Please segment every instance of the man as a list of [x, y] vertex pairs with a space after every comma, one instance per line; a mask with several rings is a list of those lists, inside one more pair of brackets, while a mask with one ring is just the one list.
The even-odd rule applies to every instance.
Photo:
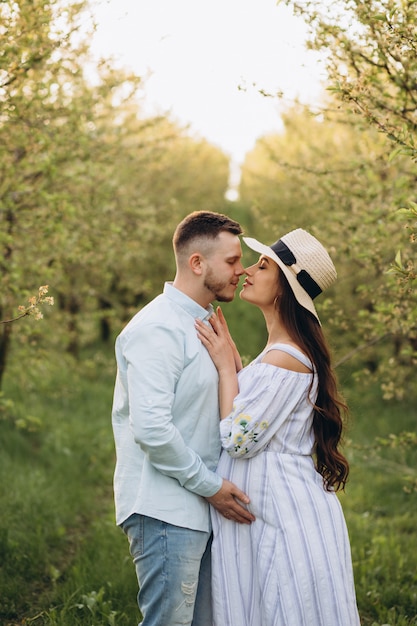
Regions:
[[218, 375], [210, 356], [197, 337], [195, 322], [197, 317], [207, 323], [213, 311], [212, 300], [227, 302], [233, 300], [243, 268], [241, 262], [240, 225], [226, 216], [210, 212], [193, 212], [177, 226], [173, 240], [177, 269], [174, 282], [165, 284], [163, 292], [133, 317], [116, 340], [117, 373], [112, 417], [117, 459], [114, 480], [116, 519], [127, 535], [139, 583], [138, 603], [143, 617], [142, 626], [212, 625], [209, 502], [221, 513], [244, 523], [251, 523], [254, 518], [243, 505], [250, 501], [238, 488], [215, 473], [220, 452], [218, 390]]

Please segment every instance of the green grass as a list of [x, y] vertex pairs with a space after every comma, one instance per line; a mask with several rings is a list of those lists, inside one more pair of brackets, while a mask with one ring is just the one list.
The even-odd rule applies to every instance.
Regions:
[[112, 477], [114, 466], [114, 453], [110, 417], [114, 371], [113, 355], [110, 350], [106, 356], [98, 353], [77, 364], [63, 358], [59, 364], [33, 364], [29, 376], [23, 372], [18, 362], [12, 364], [4, 385], [3, 410], [0, 414], [1, 437], [0, 494], [0, 625], [19, 624], [67, 624], [73, 626], [80, 624], [132, 624], [140, 621], [136, 601], [136, 579], [124, 535], [115, 525], [112, 495]]
[[[140, 619], [136, 603], [137, 584], [125, 536], [115, 525], [112, 492], [114, 453], [110, 416], [114, 376], [113, 351], [111, 347], [105, 352], [98, 350], [87, 355], [77, 364], [61, 356], [58, 363], [41, 358], [24, 366], [16, 359], [8, 370], [0, 403], [0, 486], [0, 625], [68, 626], [89, 625], [125, 626], [137, 623]], [[353, 410], [347, 452], [351, 463], [351, 474], [346, 493], [341, 496], [351, 539], [358, 602], [363, 626], [417, 626], [417, 462], [417, 448], [414, 436], [401, 436], [403, 432], [415, 433], [416, 415], [415, 402], [383, 403], [376, 389], [348, 388], [346, 394]]]
[[358, 604], [363, 626], [408, 626], [417, 624], [417, 445], [416, 422], [417, 413], [415, 397], [401, 403], [381, 401], [378, 389], [357, 385], [345, 391], [352, 413], [349, 434], [350, 440], [347, 452], [351, 465], [351, 474], [346, 492], [341, 498], [350, 534]]

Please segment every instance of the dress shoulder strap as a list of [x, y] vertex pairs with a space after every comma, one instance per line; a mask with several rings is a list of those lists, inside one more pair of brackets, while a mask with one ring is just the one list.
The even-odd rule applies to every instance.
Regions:
[[283, 343], [276, 343], [268, 347], [262, 354], [261, 358], [271, 350], [279, 350], [288, 354], [298, 360], [309, 369], [313, 369], [313, 366], [309, 358], [302, 352], [297, 348], [289, 344]]

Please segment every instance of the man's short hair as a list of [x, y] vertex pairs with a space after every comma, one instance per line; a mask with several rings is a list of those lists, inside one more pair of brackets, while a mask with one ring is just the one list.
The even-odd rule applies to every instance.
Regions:
[[235, 235], [242, 235], [242, 229], [239, 223], [235, 221], [223, 214], [207, 211], [195, 211], [184, 218], [178, 225], [175, 230], [173, 238], [173, 245], [175, 253], [177, 257], [189, 251], [189, 244], [193, 241], [198, 239], [203, 240], [214, 240], [221, 232], [225, 231]]

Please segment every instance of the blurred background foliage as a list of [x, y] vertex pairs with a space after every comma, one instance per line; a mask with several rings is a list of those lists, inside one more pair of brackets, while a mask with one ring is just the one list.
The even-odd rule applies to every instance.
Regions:
[[[2, 46], [0, 54], [0, 205], [1, 321], [15, 317], [18, 304], [41, 285], [47, 285], [56, 303], [45, 324], [0, 325], [0, 383], [6, 374], [10, 350], [24, 350], [39, 341], [50, 349], [67, 352], [77, 358], [80, 348], [99, 338], [109, 342], [132, 314], [158, 293], [164, 280], [173, 278], [172, 232], [180, 218], [197, 208], [223, 211], [240, 220], [247, 233], [271, 243], [285, 231], [300, 225], [319, 237], [332, 253], [339, 272], [339, 283], [319, 303], [338, 361], [352, 360], [355, 372], [365, 380], [379, 380], [384, 396], [399, 398], [414, 391], [413, 374], [417, 353], [415, 275], [416, 96], [415, 9], [412, 2], [348, 3], [335, 3], [330, 14], [322, 2], [288, 3], [311, 24], [311, 46], [327, 51], [329, 82], [320, 109], [313, 110], [296, 103], [283, 110], [284, 131], [260, 138], [243, 163], [238, 202], [226, 201], [230, 162], [220, 149], [193, 135], [169, 117], [148, 117], [141, 112], [147, 81], [113, 68], [104, 58], [92, 72], [85, 26], [88, 2], [37, 1], [0, 3]], [[263, 345], [258, 315], [237, 302], [226, 311], [241, 350], [252, 357]]]
[[[150, 117], [144, 113], [145, 79], [114, 68], [106, 58], [92, 68], [86, 29], [88, 0], [0, 1], [0, 367], [0, 418], [9, 462], [3, 470], [13, 467], [13, 454], [28, 460], [46, 446], [49, 451], [42, 463], [51, 468], [55, 452], [72, 467], [69, 426], [57, 419], [55, 432], [47, 433], [55, 418], [69, 410], [74, 387], [83, 389], [81, 402], [89, 421], [98, 409], [88, 399], [88, 389], [103, 379], [109, 386], [114, 375], [113, 340], [130, 317], [161, 290], [163, 282], [175, 276], [171, 237], [177, 222], [193, 210], [207, 209], [223, 212], [240, 221], [246, 233], [270, 244], [291, 228], [302, 227], [316, 235], [330, 251], [340, 275], [335, 287], [318, 299], [318, 309], [333, 350], [341, 385], [354, 409], [352, 457], [361, 476], [388, 450], [393, 459], [389, 470], [415, 500], [415, 421], [417, 340], [416, 264], [417, 208], [416, 186], [417, 74], [417, 6], [414, 0], [285, 1], [311, 27], [310, 47], [325, 52], [328, 75], [320, 108], [293, 103], [282, 108], [283, 130], [260, 138], [243, 162], [238, 201], [226, 200], [229, 183], [229, 157], [167, 116]], [[261, 313], [238, 300], [223, 308], [238, 346], [246, 362], [262, 349], [266, 337]], [[92, 432], [97, 457], [76, 458], [75, 467], [100, 467], [100, 457], [113, 454], [101, 413], [99, 431]], [[40, 286], [46, 286], [55, 306], [42, 307], [45, 320], [24, 319], [8, 323], [29, 308]], [[15, 523], [13, 503], [5, 492], [1, 530], [6, 547], [9, 528]], [[34, 491], [48, 499], [42, 472], [31, 475]], [[360, 600], [370, 616], [378, 594], [376, 589]], [[105, 602], [97, 591], [77, 604], [96, 607]], [[61, 516], [51, 532], [58, 546], [66, 527]], [[362, 533], [363, 518], [352, 516], [351, 527]], [[366, 554], [357, 570], [363, 581], [371, 574], [363, 570]], [[381, 575], [374, 557], [367, 549], [375, 569], [375, 580]], [[100, 468], [92, 483], [95, 489], [103, 478]], [[374, 404], [380, 412], [365, 425]], [[251, 252], [244, 249], [245, 263], [254, 261]], [[34, 406], [33, 411], [22, 398], [23, 390]], [[111, 394], [102, 399], [110, 412]], [[413, 623], [400, 616], [393, 624]], [[43, 517], [36, 531], [42, 536]]]

